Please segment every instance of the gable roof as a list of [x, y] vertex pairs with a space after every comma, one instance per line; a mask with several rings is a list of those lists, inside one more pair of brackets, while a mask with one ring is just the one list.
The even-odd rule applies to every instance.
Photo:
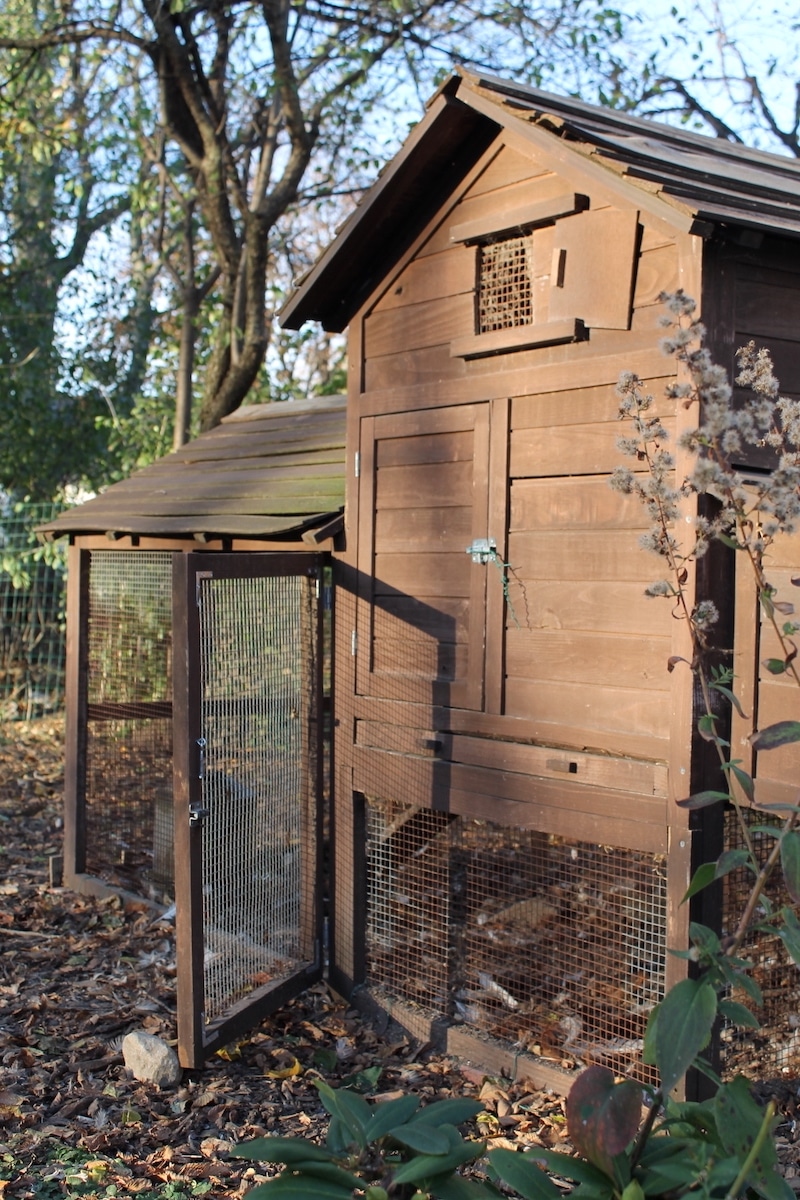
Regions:
[[343, 509], [346, 397], [334, 396], [305, 401], [257, 405], [240, 408], [212, 430], [111, 487], [97, 497], [64, 513], [36, 531], [48, 540], [68, 533], [203, 538], [218, 536], [253, 538], [283, 537], [327, 524]]
[[451, 77], [431, 101], [428, 112], [314, 266], [300, 282], [281, 312], [282, 324], [297, 329], [307, 320], [319, 320], [328, 330], [341, 330], [503, 128], [513, 133], [517, 140], [554, 155], [562, 169], [580, 172], [681, 230], [707, 236], [721, 225], [800, 237], [800, 161], [753, 149], [483, 75], [464, 71]]

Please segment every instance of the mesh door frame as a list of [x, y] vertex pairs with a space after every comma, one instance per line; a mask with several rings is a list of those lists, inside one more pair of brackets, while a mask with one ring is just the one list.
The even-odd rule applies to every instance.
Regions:
[[[322, 773], [323, 743], [322, 632], [323, 627], [322, 574], [326, 556], [320, 554], [260, 552], [227, 553], [197, 552], [179, 556], [174, 563], [173, 622], [174, 656], [174, 732], [175, 862], [178, 1036], [178, 1055], [183, 1067], [199, 1068], [208, 1056], [322, 978]], [[312, 895], [303, 899], [304, 919], [314, 927], [313, 958], [299, 967], [295, 974], [278, 982], [264, 984], [209, 1023], [204, 1019], [204, 946], [201, 844], [197, 827], [190, 824], [189, 815], [193, 806], [202, 807], [197, 739], [201, 724], [201, 698], [197, 687], [200, 626], [196, 595], [197, 571], [226, 574], [237, 568], [241, 577], [304, 575], [317, 582], [315, 677], [313, 681], [316, 738], [309, 746], [309, 764], [313, 782], [313, 795], [309, 797], [314, 813]]]

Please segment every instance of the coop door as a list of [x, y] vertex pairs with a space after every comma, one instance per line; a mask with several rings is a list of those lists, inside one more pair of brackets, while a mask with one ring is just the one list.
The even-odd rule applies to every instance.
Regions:
[[179, 1054], [184, 1065], [193, 1066], [320, 977], [321, 972], [319, 882], [321, 725], [319, 559], [314, 555], [191, 554], [177, 557], [174, 589], [176, 866]]
[[354, 641], [359, 695], [480, 710], [484, 705], [488, 580], [492, 564], [481, 564], [467, 550], [474, 544], [492, 544], [501, 563], [505, 523], [492, 512], [491, 463], [495, 453], [490, 437], [490, 404], [478, 404], [366, 418], [361, 422], [358, 559], [359, 601]]

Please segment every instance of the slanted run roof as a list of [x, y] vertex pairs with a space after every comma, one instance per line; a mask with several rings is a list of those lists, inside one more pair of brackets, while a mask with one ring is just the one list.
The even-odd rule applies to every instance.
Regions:
[[253, 538], [282, 537], [327, 524], [344, 508], [345, 396], [332, 396], [309, 401], [268, 404], [240, 408], [211, 431], [111, 487], [91, 501], [62, 513], [57, 519], [39, 528], [39, 535], [51, 539], [67, 534], [100, 534], [203, 538], [218, 536]]
[[800, 237], [800, 161], [746, 147], [464, 70], [450, 78], [430, 102], [427, 114], [286, 303], [281, 314], [283, 324], [297, 329], [308, 319], [320, 320], [327, 329], [341, 330], [461, 182], [500, 130], [508, 130], [518, 146], [550, 154], [559, 173], [588, 176], [630, 203], [657, 216], [681, 231], [707, 236], [722, 226]]

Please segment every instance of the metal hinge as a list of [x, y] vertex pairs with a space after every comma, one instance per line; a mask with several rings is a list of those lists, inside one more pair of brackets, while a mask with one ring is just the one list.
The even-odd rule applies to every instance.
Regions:
[[356, 657], [358, 646], [358, 635], [356, 630], [351, 631], [351, 655]]
[[356, 478], [360, 478], [361, 460], [361, 454], [357, 451], [354, 456], [354, 474]]
[[485, 564], [497, 558], [496, 540], [492, 538], [480, 538], [474, 540], [466, 549], [466, 553], [471, 556], [473, 562], [481, 564]]

